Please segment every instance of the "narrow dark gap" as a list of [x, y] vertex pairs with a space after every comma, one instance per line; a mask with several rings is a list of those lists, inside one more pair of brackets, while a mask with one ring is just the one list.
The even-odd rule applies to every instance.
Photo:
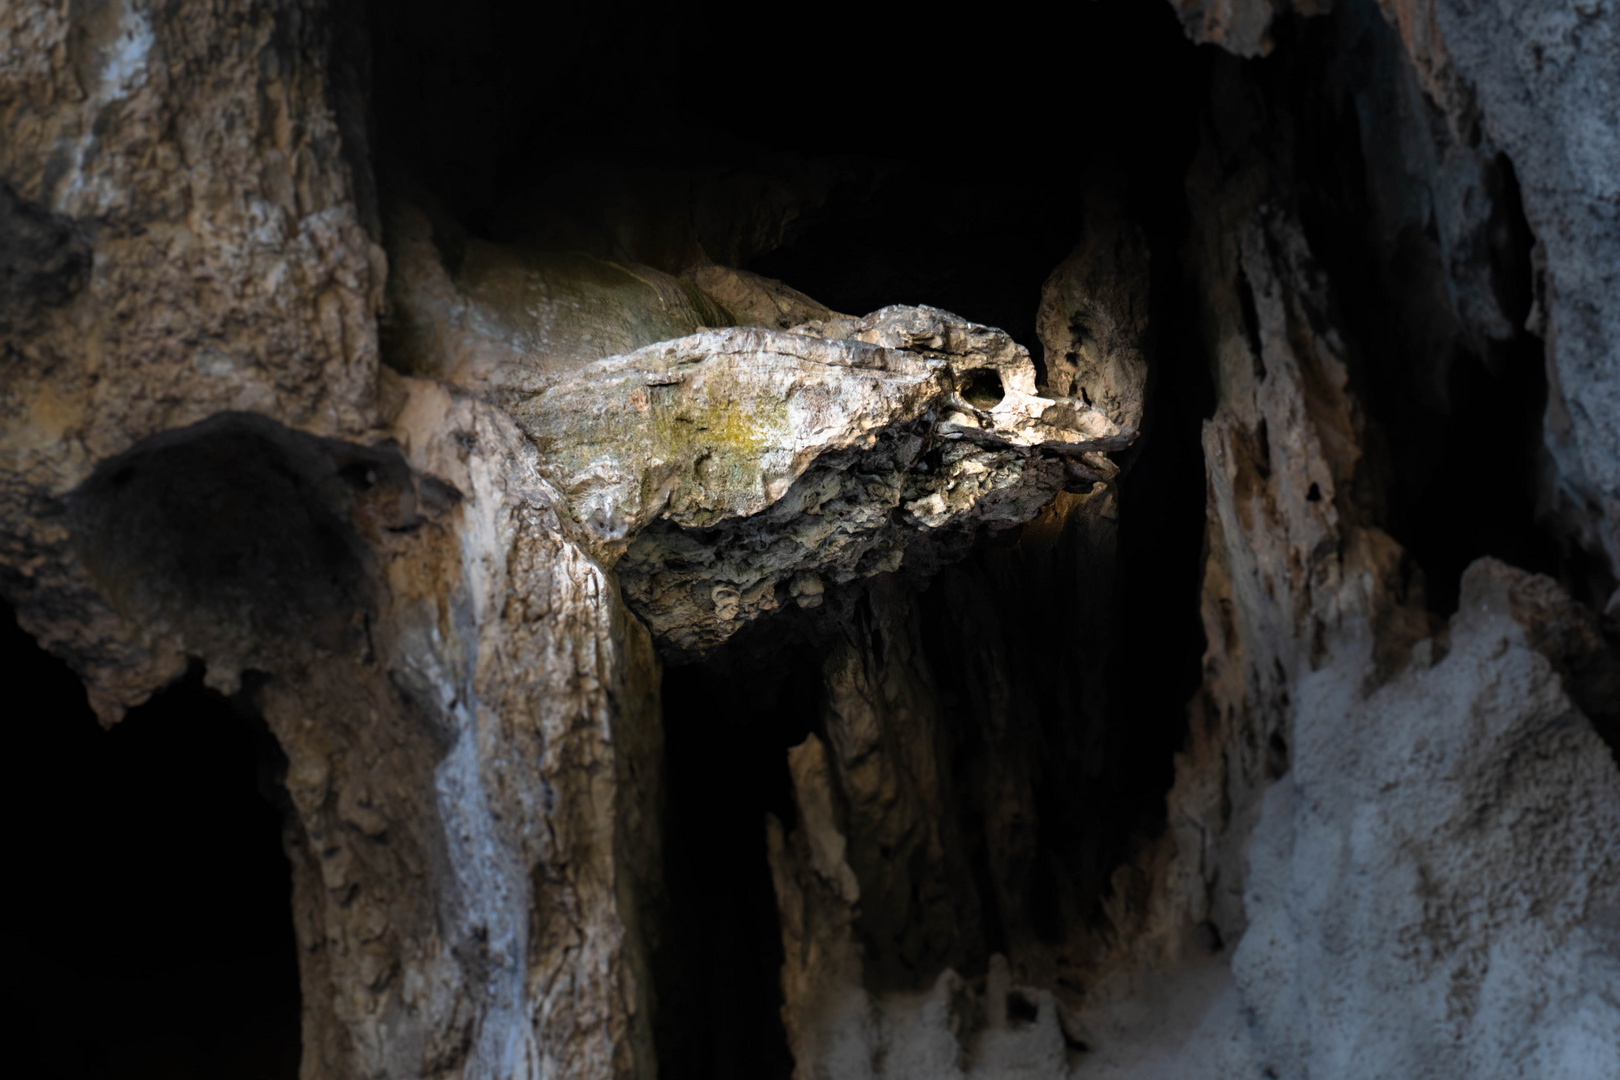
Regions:
[[739, 671], [699, 663], [667, 670], [662, 687], [666, 754], [665, 863], [669, 905], [653, 960], [658, 1011], [655, 1032], [661, 1075], [726, 1080], [787, 1080], [793, 1069], [780, 1016], [783, 951], [775, 895], [766, 854], [765, 814], [772, 813], [791, 831], [797, 818], [786, 753], [818, 726], [821, 697], [820, 656], [811, 649], [784, 651], [773, 660]]
[[10, 1058], [21, 1075], [64, 1080], [281, 1080], [298, 1076], [300, 1050], [300, 991], [291, 907], [291, 870], [282, 848], [282, 814], [273, 803], [285, 762], [263, 721], [202, 685], [200, 668], [136, 709], [110, 731], [99, 727], [76, 676], [18, 627], [10, 607], [0, 613], [0, 650], [9, 692], [19, 704], [11, 725], [13, 776], [5, 786], [6, 819], [14, 823], [12, 910], [5, 933], [7, 1010], [15, 1033]]
[[[1190, 227], [1182, 183], [1196, 146], [1210, 56], [1187, 42], [1168, 7], [1093, 4], [1074, 15], [1071, 31], [1050, 41], [1032, 37], [1017, 106], [986, 93], [981, 109], [1002, 110], [986, 133], [1042, 151], [1008, 174], [942, 169], [926, 149], [909, 160], [893, 160], [872, 186], [836, 189], [823, 206], [795, 221], [783, 246], [749, 263], [751, 269], [789, 282], [841, 311], [860, 312], [891, 302], [929, 302], [1007, 330], [1041, 361], [1033, 326], [1042, 283], [1078, 240], [1087, 186], [1098, 177], [1123, 177], [1127, 214], [1147, 232], [1152, 258], [1151, 324], [1156, 330], [1144, 431], [1121, 482], [1117, 555], [1070, 544], [1050, 569], [1022, 565], [1006, 549], [1017, 533], [984, 539], [961, 573], [994, 581], [1005, 682], [1016, 688], [1039, 815], [1039, 855], [1018, 912], [997, 912], [985, 845], [982, 771], [994, 753], [980, 734], [985, 703], [972, 675], [985, 647], [956, 618], [945, 595], [968, 581], [949, 570], [920, 599], [925, 642], [955, 759], [963, 834], [970, 849], [989, 951], [1003, 951], [1020, 925], [1047, 939], [1059, 937], [1065, 889], [1077, 887], [1087, 911], [1106, 893], [1110, 872], [1160, 828], [1176, 752], [1186, 734], [1186, 704], [1198, 686], [1204, 641], [1199, 612], [1205, 485], [1199, 428], [1214, 406], [1209, 364], [1193, 318], [1197, 300], [1180, 260]], [[1076, 638], [1096, 635], [1110, 662], [1089, 673], [1075, 663]], [[1117, 606], [1100, 617], [1083, 598], [1112, 589]], [[1127, 98], [1125, 89], [1152, 79], [1155, 92]], [[1116, 559], [1103, 581], [1090, 580], [1101, 560]], [[1097, 627], [1082, 626], [1094, 616], [1117, 621]]]
[[[1351, 0], [1328, 18], [1285, 21], [1276, 54], [1253, 69], [1271, 100], [1285, 108], [1293, 139], [1293, 164], [1301, 218], [1312, 249], [1326, 269], [1352, 345], [1353, 387], [1369, 413], [1369, 465], [1376, 474], [1368, 509], [1422, 568], [1428, 607], [1442, 616], [1456, 610], [1461, 573], [1471, 561], [1486, 555], [1560, 579], [1580, 598], [1601, 604], [1586, 566], [1577, 567], [1536, 515], [1543, 414], [1547, 398], [1543, 343], [1523, 326], [1532, 304], [1531, 235], [1510, 161], [1500, 155], [1485, 164], [1479, 198], [1491, 199], [1490, 219], [1478, 240], [1491, 270], [1488, 282], [1448, 287], [1445, 255], [1432, 211], [1422, 219], [1396, 211], [1428, 198], [1396, 160], [1398, 118], [1411, 106], [1397, 94], [1399, 45], [1370, 0]], [[1456, 288], [1479, 288], [1474, 305], [1493, 300], [1505, 319], [1492, 338], [1456, 314]], [[1369, 147], [1358, 120], [1358, 109], [1378, 133]], [[1444, 122], [1426, 103], [1424, 121], [1438, 134]]]

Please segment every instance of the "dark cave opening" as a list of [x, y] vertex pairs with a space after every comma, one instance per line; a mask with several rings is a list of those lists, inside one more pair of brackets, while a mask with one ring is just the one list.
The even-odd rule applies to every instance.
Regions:
[[5, 992], [15, 1034], [12, 1058], [26, 1075], [67, 1080], [280, 1080], [297, 1076], [300, 1056], [300, 991], [291, 907], [291, 869], [283, 851], [280, 773], [285, 764], [273, 737], [251, 710], [202, 686], [200, 668], [137, 708], [111, 730], [102, 730], [88, 706], [82, 685], [66, 665], [40, 650], [7, 608], [0, 616], [0, 655], [18, 707], [11, 726], [17, 775], [5, 787], [6, 817], [15, 824], [13, 910], [5, 936], [11, 964]]
[[796, 816], [786, 751], [818, 727], [821, 696], [819, 651], [806, 648], [780, 652], [768, 669], [736, 670], [713, 664], [694, 664], [667, 669], [662, 687], [667, 801], [664, 841], [668, 903], [654, 959], [658, 1016], [655, 1028], [661, 1076], [687, 1077], [787, 1079], [793, 1070], [780, 1015], [783, 948], [770, 869], [765, 859], [765, 814], [772, 813], [790, 829]]

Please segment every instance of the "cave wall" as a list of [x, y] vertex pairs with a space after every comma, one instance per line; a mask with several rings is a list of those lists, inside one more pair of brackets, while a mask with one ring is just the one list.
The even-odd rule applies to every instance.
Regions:
[[[721, 109], [678, 58], [693, 49], [748, 56], [756, 26], [666, 19], [630, 31], [598, 12], [559, 21], [487, 3], [448, 21], [431, 5], [102, 2], [0, 12], [0, 414], [0, 586], [23, 628], [76, 672], [104, 725], [191, 673], [262, 723], [280, 748], [306, 1078], [438, 1076], [1603, 1076], [1619, 1067], [1619, 682], [1612, 597], [1620, 545], [1616, 161], [1613, 6], [1253, 2], [1093, 5], [1068, 36], [1010, 18], [987, 29], [981, 51], [1030, 49], [1031, 88], [899, 81], [806, 142], [811, 83]], [[1027, 113], [1138, 80], [1150, 66], [1175, 93], [1072, 122]], [[883, 24], [836, 62], [870, 80], [907, 29]], [[590, 82], [594, 55], [622, 44], [628, 76]], [[922, 137], [897, 116], [957, 116], [960, 129]], [[533, 40], [556, 63], [525, 75]]]
[[656, 859], [657, 662], [612, 582], [562, 531], [528, 445], [506, 417], [437, 384], [396, 377], [379, 366], [377, 321], [387, 261], [374, 236], [376, 212], [349, 66], [336, 62], [346, 25], [330, 5], [108, 5], [10, 6], [1, 18], [6, 139], [5, 592], [24, 628], [75, 667], [106, 724], [200, 662], [213, 689], [246, 695], [286, 753], [293, 920], [299, 942], [304, 1076], [647, 1073], [652, 1053], [639, 988], [641, 878]]

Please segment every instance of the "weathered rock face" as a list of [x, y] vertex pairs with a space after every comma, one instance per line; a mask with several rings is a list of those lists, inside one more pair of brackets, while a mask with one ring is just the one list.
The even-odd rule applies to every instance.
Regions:
[[1523, 193], [1524, 212], [1537, 240], [1538, 279], [1533, 329], [1547, 342], [1548, 403], [1544, 431], [1556, 487], [1547, 494], [1568, 528], [1588, 548], [1602, 547], [1612, 565], [1620, 548], [1616, 522], [1617, 400], [1613, 359], [1620, 321], [1613, 302], [1615, 267], [1620, 256], [1620, 217], [1614, 188], [1620, 150], [1608, 101], [1619, 79], [1612, 59], [1620, 45], [1620, 17], [1612, 8], [1530, 5], [1511, 13], [1469, 3], [1389, 3], [1381, 5], [1401, 36], [1431, 98], [1467, 143], [1482, 139], [1511, 158]]
[[1029, 356], [1001, 333], [922, 307], [844, 320], [763, 279], [695, 270], [746, 317], [764, 303], [821, 320], [805, 329], [719, 329], [732, 315], [697, 285], [641, 268], [465, 241], [451, 273], [423, 216], [402, 208], [394, 227], [396, 373], [376, 366], [383, 255], [366, 233], [336, 116], [322, 83], [329, 27], [295, 5], [262, 16], [107, 5], [81, 17], [17, 10], [7, 16], [7, 252], [6, 588], [24, 623], [78, 667], [108, 723], [200, 658], [210, 685], [259, 711], [284, 750], [305, 1020], [303, 1075], [651, 1075], [647, 962], [658, 888], [658, 667], [645, 629], [622, 607], [612, 565], [669, 650], [700, 652], [760, 612], [897, 565], [912, 535], [1021, 521], [1134, 434], [1082, 402], [1039, 397]]
[[[24, 624], [80, 672], [106, 722], [201, 659], [213, 686], [242, 695], [265, 719], [289, 760], [286, 788], [297, 814], [288, 827], [304, 1011], [303, 1076], [633, 1072], [653, 1067], [638, 981], [640, 881], [655, 849], [657, 670], [645, 633], [622, 609], [613, 582], [565, 535], [529, 444], [504, 415], [438, 384], [378, 373], [376, 340], [384, 258], [365, 230], [337, 109], [343, 90], [326, 84], [332, 27], [315, 5], [153, 8], [117, 3], [80, 8], [13, 6], [1, 17], [7, 251], [4, 500], [6, 591]], [[630, 769], [642, 772], [631, 803], [618, 796]]]
[[1233, 958], [1240, 991], [1263, 1019], [1256, 1027], [1263, 1062], [1281, 1076], [1331, 1072], [1351, 1052], [1367, 1074], [1597, 1076], [1612, 1070], [1620, 1037], [1620, 1014], [1611, 995], [1620, 973], [1620, 944], [1609, 912], [1620, 902], [1620, 857], [1610, 839], [1620, 807], [1614, 762], [1532, 641], [1570, 603], [1552, 583], [1484, 559], [1467, 572], [1443, 660], [1429, 641], [1408, 670], [1369, 695], [1358, 667], [1341, 661], [1300, 680], [1294, 722], [1296, 762], [1289, 781], [1270, 788], [1251, 847], [1246, 907], [1252, 924]]
[[1236, 55], [1248, 58], [1268, 55], [1275, 45], [1271, 31], [1274, 20], [1294, 10], [1304, 15], [1320, 15], [1331, 9], [1333, 0], [1171, 0], [1189, 38], [1197, 42], [1217, 45]]
[[[188, 671], [262, 721], [279, 746], [303, 1014], [302, 1077], [632, 1077], [760, 1074], [751, 1058], [688, 1051], [749, 1023], [783, 1045], [758, 1059], [797, 1077], [1589, 1077], [1620, 1072], [1620, 774], [1613, 565], [1620, 552], [1617, 253], [1613, 6], [1503, 13], [1458, 3], [1180, 3], [1158, 8], [1167, 51], [1200, 90], [1155, 187], [1129, 152], [1084, 147], [1085, 164], [1048, 181], [1066, 230], [1029, 278], [1023, 337], [953, 314], [841, 249], [836, 276], [898, 286], [850, 316], [734, 263], [796, 244], [801, 214], [850, 214], [838, 237], [864, 237], [882, 164], [839, 144], [755, 174], [719, 159], [638, 169], [582, 157], [478, 191], [507, 161], [470, 136], [378, 149], [374, 105], [395, 86], [367, 82], [367, 43], [392, 40], [349, 4], [111, 1], [0, 12], [0, 591], [44, 647], [73, 666], [106, 725]], [[757, 876], [765, 944], [695, 945], [687, 859], [728, 884]], [[695, 857], [688, 808], [707, 799], [733, 847]], [[950, 212], [999, 220], [991, 182]]]

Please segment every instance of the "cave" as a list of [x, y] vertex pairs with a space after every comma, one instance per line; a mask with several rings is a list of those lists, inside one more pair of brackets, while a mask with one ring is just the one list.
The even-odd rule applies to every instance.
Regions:
[[[1620, 1065], [1620, 940], [1606, 912], [1620, 902], [1620, 438], [1612, 175], [1612, 10], [1531, 2], [1513, 14], [1453, 0], [1098, 0], [1065, 12], [999, 10], [928, 18], [867, 5], [788, 11], [473, 3], [109, 0], [14, 28], [38, 63], [4, 60], [0, 115], [22, 118], [0, 169], [0, 585], [13, 678], [60, 720], [24, 729], [36, 775], [14, 793], [37, 879], [23, 985], [41, 1074], [841, 1080], [1603, 1075]], [[118, 999], [89, 1038], [64, 1029], [76, 994]]]
[[199, 670], [163, 690], [110, 731], [100, 728], [76, 676], [19, 629], [9, 609], [5, 614], [5, 672], [29, 716], [48, 717], [51, 723], [18, 725], [15, 759], [28, 775], [7, 786], [8, 818], [21, 824], [14, 866], [19, 874], [37, 874], [30, 887], [15, 889], [8, 1008], [17, 1021], [15, 1061], [30, 1076], [73, 1078], [243, 1077], [279, 1080], [299, 1074], [301, 1007], [289, 864], [283, 849], [285, 763], [274, 740], [246, 701], [228, 699], [202, 685]]
[[[1006, 634], [994, 655], [1021, 689], [1017, 717], [1038, 730], [1013, 755], [1047, 755], [1035, 779], [1043, 852], [1040, 863], [966, 946], [908, 960], [878, 979], [913, 991], [925, 987], [949, 961], [982, 982], [990, 954], [1007, 950], [1007, 933], [1061, 939], [1066, 919], [1094, 920], [1112, 874], [1159, 829], [1204, 645], [1197, 612], [1203, 476], [1197, 429], [1214, 404], [1202, 343], [1177, 313], [1196, 304], [1178, 264], [1191, 224], [1178, 188], [1199, 141], [1199, 94], [1211, 61], [1184, 38], [1170, 10], [1099, 4], [1080, 10], [1060, 34], [1042, 33], [1039, 17], [1004, 14], [978, 22], [974, 49], [1018, 55], [1021, 78], [957, 83], [879, 79], [842, 112], [809, 80], [788, 80], [771, 99], [735, 94], [717, 109], [712, 84], [696, 75], [695, 59], [748, 54], [761, 27], [652, 10], [631, 30], [609, 9], [554, 13], [492, 3], [472, 6], [448, 36], [433, 4], [370, 10], [371, 137], [386, 234], [389, 201], [412, 197], [431, 205], [433, 241], [449, 265], [468, 257], [468, 242], [565, 245], [674, 272], [690, 252], [671, 216], [692, 213], [698, 242], [713, 258], [787, 283], [839, 311], [866, 312], [895, 302], [932, 304], [1006, 330], [1046, 368], [1035, 317], [1043, 283], [1082, 231], [1088, 199], [1143, 223], [1151, 251], [1156, 363], [1149, 438], [1134, 455], [1110, 549], [1072, 525], [1054, 553], [1022, 554], [1016, 529], [983, 539], [960, 567], [917, 578], [928, 662], [937, 675], [961, 780], [961, 827], [975, 851], [957, 887], [994, 892], [984, 838], [987, 794], [971, 763], [995, 752], [979, 732], [985, 672], [974, 672], [974, 633]], [[822, 725], [820, 675], [835, 631], [820, 611], [785, 613], [717, 656], [666, 667], [662, 688], [668, 778], [666, 944], [656, 953], [659, 1070], [673, 1076], [783, 1076], [793, 1071], [781, 1026], [780, 947], [761, 820], [769, 812], [791, 827], [796, 811], [783, 754]], [[890, 40], [917, 56], [960, 50], [958, 30], [868, 14], [862, 25], [877, 64]], [[939, 134], [860, 149], [830, 145], [784, 115], [867, 133], [915, 117]], [[776, 237], [713, 202], [723, 192], [751, 202], [776, 200], [803, 206]], [[964, 400], [991, 409], [1005, 394], [996, 374], [979, 370], [962, 381]], [[967, 590], [991, 597], [984, 624], [962, 630], [951, 598]], [[1074, 125], [1053, 128], [1043, 106], [1065, 100], [1107, 100]], [[1050, 598], [1111, 589], [1116, 541], [1118, 590], [1080, 616]], [[532, 41], [580, 42], [534, 67]], [[611, 42], [616, 60], [605, 76], [586, 43]], [[1071, 671], [1077, 648], [1108, 657]], [[833, 61], [855, 79], [862, 63], [850, 54]], [[1073, 896], [1057, 883], [1072, 872], [1081, 883]], [[1065, 770], [1085, 773], [1083, 787], [1062, 780]]]

